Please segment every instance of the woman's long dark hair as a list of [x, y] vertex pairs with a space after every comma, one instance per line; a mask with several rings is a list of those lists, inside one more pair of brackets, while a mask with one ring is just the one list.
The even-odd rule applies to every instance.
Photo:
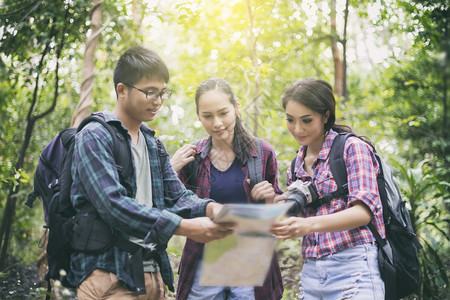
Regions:
[[[256, 145], [255, 138], [248, 133], [243, 126], [242, 122], [239, 116], [236, 116], [233, 141], [232, 142], [233, 149], [237, 158], [242, 165], [246, 164], [251, 155], [252, 150], [256, 150]], [[199, 113], [198, 108], [199, 98], [204, 94], [209, 91], [213, 90], [217, 90], [222, 92], [229, 97], [230, 102], [236, 109], [236, 104], [237, 100], [236, 96], [230, 84], [225, 80], [221, 78], [209, 78], [200, 84], [197, 89], [195, 95], [196, 112]]]
[[[336, 124], [336, 114], [335, 112], [336, 102], [331, 85], [327, 82], [323, 80], [312, 78], [305, 78], [299, 80], [287, 88], [282, 97], [282, 103], [284, 110], [289, 101], [295, 101], [318, 113], [322, 116], [325, 116], [328, 111], [330, 112], [327, 122], [324, 126], [325, 131], [325, 135], [332, 129], [337, 132], [352, 132], [352, 130], [349, 126]], [[358, 136], [370, 145], [374, 150], [374, 147], [370, 141], [364, 136]]]

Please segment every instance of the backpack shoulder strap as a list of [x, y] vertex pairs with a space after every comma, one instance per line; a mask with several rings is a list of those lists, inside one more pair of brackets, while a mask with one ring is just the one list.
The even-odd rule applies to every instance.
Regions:
[[158, 152], [160, 160], [161, 169], [162, 173], [160, 174], [164, 174], [164, 167], [167, 161], [167, 159], [169, 155], [165, 148], [165, 147], [161, 141], [157, 138], [155, 136], [155, 138], [157, 145]]
[[344, 132], [338, 134], [333, 141], [329, 154], [328, 158], [331, 171], [334, 179], [338, 187], [336, 191], [324, 196], [309, 204], [310, 207], [317, 208], [322, 205], [329, 202], [334, 198], [348, 194], [348, 186], [347, 171], [345, 162], [343, 157], [344, 155], [345, 141], [351, 136], [356, 136], [352, 133]]
[[338, 189], [348, 189], [347, 184], [348, 184], [347, 180], [347, 171], [345, 162], [343, 157], [344, 155], [345, 141], [351, 136], [355, 135], [352, 133], [339, 133], [335, 138], [331, 147], [329, 155], [329, 163], [332, 174], [338, 186]]
[[60, 138], [61, 138], [61, 142], [63, 146], [66, 150], [69, 150], [71, 144], [74, 138], [77, 131], [77, 129], [75, 128], [67, 128], [59, 132]]
[[295, 170], [295, 166], [297, 158], [297, 155], [292, 159], [291, 164], [291, 177], [292, 181], [296, 181], [297, 180]]
[[[60, 191], [59, 200], [55, 201], [51, 200], [47, 211], [56, 211], [52, 207], [57, 207], [57, 211], [62, 215], [67, 217], [73, 215], [75, 212], [70, 201], [70, 188], [72, 183], [71, 168], [73, 156], [74, 148], [74, 138], [76, 133], [75, 129], [71, 128], [66, 130], [62, 133], [61, 139], [65, 153], [63, 154], [62, 163], [63, 164], [59, 178], [54, 184], [53, 188]], [[52, 216], [49, 213], [49, 225], [53, 226]]]
[[262, 162], [261, 157], [262, 149], [261, 141], [259, 138], [255, 138], [255, 139], [257, 146], [257, 156], [255, 157], [251, 156], [247, 163], [248, 170], [250, 182], [250, 191], [253, 189], [254, 185], [262, 181]]
[[[78, 132], [82, 130], [87, 124], [93, 121], [99, 122], [108, 131], [111, 136], [113, 140], [113, 150], [116, 166], [118, 170], [121, 182], [123, 182], [123, 178], [126, 178], [132, 175], [133, 171], [131, 160], [131, 150], [128, 144], [126, 133], [121, 129], [114, 125], [107, 122], [106, 121], [102, 113], [93, 113], [82, 121], [77, 130]], [[131, 188], [126, 187], [129, 194], [131, 193]]]
[[[187, 188], [195, 192], [196, 191], [197, 181], [198, 170], [199, 168], [201, 158], [199, 153], [196, 153], [194, 157], [194, 161], [191, 162], [186, 165], [187, 169], [187, 174], [188, 176], [186, 182]], [[192, 144], [196, 146], [199, 144], [199, 143], [199, 141], [196, 142]]]

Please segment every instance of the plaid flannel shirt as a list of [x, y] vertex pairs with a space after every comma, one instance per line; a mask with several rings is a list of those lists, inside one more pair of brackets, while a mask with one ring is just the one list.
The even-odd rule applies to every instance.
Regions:
[[[164, 281], [168, 288], [173, 291], [173, 272], [165, 249], [169, 240], [173, 235], [182, 218], [189, 218], [205, 216], [207, 204], [213, 200], [207, 199], [200, 199], [192, 192], [186, 189], [174, 171], [168, 158], [161, 174], [160, 160], [154, 131], [144, 125], [140, 126], [145, 138], [148, 150], [151, 168], [153, 207], [140, 204], [132, 197], [128, 197], [126, 189], [120, 182], [113, 155], [113, 141], [111, 135], [100, 123], [90, 122], [76, 137], [72, 169], [73, 184], [71, 190], [71, 199], [75, 209], [79, 210], [88, 199], [97, 210], [103, 220], [126, 237], [133, 236], [143, 239], [145, 243], [156, 243], [162, 260], [161, 273]], [[69, 282], [75, 286], [79, 285], [94, 269], [102, 269], [113, 273], [132, 290], [134, 289], [131, 266], [127, 253], [115, 247], [111, 248], [99, 254], [73, 253], [71, 263], [71, 270], [68, 275]], [[132, 188], [134, 196], [136, 192], [136, 180], [134, 171], [133, 176], [125, 179]], [[106, 121], [121, 123], [115, 115], [109, 112], [104, 112]]]
[[[182, 256], [179, 269], [179, 277], [176, 300], [185, 300], [189, 294], [194, 278], [198, 263], [202, 256], [204, 244], [199, 243], [187, 238]], [[258, 300], [276, 300], [281, 299], [283, 292], [283, 284], [279, 265], [276, 254], [273, 257], [270, 269], [262, 287], [255, 287], [255, 298]], [[208, 198], [210, 195], [211, 182], [210, 184], [210, 164], [209, 151], [211, 144], [211, 137], [207, 137], [199, 142], [197, 146], [197, 153], [200, 153], [201, 160], [198, 171], [196, 190], [197, 196]], [[276, 155], [270, 144], [261, 139], [261, 162], [264, 167], [262, 170], [262, 179], [272, 183], [275, 193], [280, 194], [282, 193], [278, 183], [278, 172]], [[190, 175], [186, 166], [178, 173], [181, 180], [186, 183]], [[243, 182], [248, 202], [252, 202], [249, 186]], [[241, 166], [245, 176], [244, 181], [248, 178], [248, 170], [246, 166]], [[252, 155], [256, 156], [257, 152], [253, 151]]]
[[[344, 154], [348, 175], [348, 200], [343, 197], [336, 198], [316, 209], [306, 207], [306, 217], [332, 214], [348, 208], [357, 201], [365, 203], [372, 213], [372, 222], [381, 236], [385, 236], [382, 212], [382, 204], [378, 193], [377, 176], [379, 172], [379, 166], [371, 148], [367, 143], [356, 137], [349, 137], [345, 143]], [[303, 239], [302, 252], [304, 258], [318, 258], [358, 245], [375, 241], [375, 239], [367, 226], [364, 226], [350, 230], [338, 232], [316, 232], [306, 235]], [[303, 168], [306, 148], [302, 147], [298, 150], [295, 172], [297, 178], [304, 181], [312, 181], [321, 197], [329, 194], [337, 189], [337, 185], [332, 175], [328, 160], [329, 153], [334, 139], [338, 134], [331, 129], [323, 144], [316, 161], [312, 167], [314, 173], [312, 179]], [[287, 182], [289, 186], [292, 182], [290, 166], [287, 172]]]

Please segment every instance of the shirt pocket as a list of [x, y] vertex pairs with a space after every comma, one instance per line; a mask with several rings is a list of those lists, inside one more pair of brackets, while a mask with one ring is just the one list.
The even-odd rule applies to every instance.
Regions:
[[[326, 170], [318, 173], [315, 179], [315, 185], [320, 197], [326, 196], [337, 190], [337, 185], [332, 175], [331, 171]], [[328, 213], [331, 213], [339, 211], [345, 208], [346, 204], [346, 200], [342, 197], [332, 199], [329, 203], [330, 206], [327, 210]]]
[[315, 186], [318, 192], [321, 197], [325, 196], [331, 193], [337, 189], [337, 185], [333, 178], [332, 174], [330, 171], [324, 170], [325, 171], [320, 171], [317, 175], [314, 180]]

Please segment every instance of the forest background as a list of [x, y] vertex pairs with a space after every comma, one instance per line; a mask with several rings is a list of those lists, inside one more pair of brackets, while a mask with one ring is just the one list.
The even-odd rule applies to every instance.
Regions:
[[[449, 3], [444, 0], [429, 1], [423, 0], [330, 0], [326, 1], [256, 0], [162, 1], [140, 0], [0, 0], [0, 216], [0, 299], [38, 299], [44, 294], [36, 264], [43, 256], [38, 244], [44, 231], [42, 206], [37, 204], [31, 209], [23, 205], [32, 189], [33, 175], [41, 151], [60, 129], [76, 125], [92, 111], [111, 110], [115, 103], [113, 68], [119, 56], [132, 45], [143, 45], [157, 51], [168, 64], [171, 74], [169, 88], [175, 93], [164, 106], [157, 119], [150, 124], [172, 155], [181, 145], [201, 139], [206, 134], [196, 116], [193, 99], [196, 86], [209, 77], [222, 77], [230, 82], [243, 104], [242, 117], [248, 130], [271, 143], [277, 153], [281, 186], [285, 189], [285, 172], [298, 147], [286, 128], [281, 101], [282, 90], [301, 77], [317, 77], [331, 82], [336, 94], [339, 122], [349, 125], [358, 133], [368, 136], [393, 168], [404, 197], [410, 205], [412, 221], [423, 247], [419, 254], [422, 274], [421, 287], [411, 299], [447, 299], [449, 292], [449, 214], [450, 158], [448, 89], [450, 78]], [[298, 292], [298, 273], [301, 267], [301, 240], [279, 242], [277, 247], [285, 284], [284, 299], [295, 299]], [[168, 247], [175, 271], [183, 245], [183, 239], [174, 239]], [[60, 298], [74, 297], [62, 290], [57, 292]]]

